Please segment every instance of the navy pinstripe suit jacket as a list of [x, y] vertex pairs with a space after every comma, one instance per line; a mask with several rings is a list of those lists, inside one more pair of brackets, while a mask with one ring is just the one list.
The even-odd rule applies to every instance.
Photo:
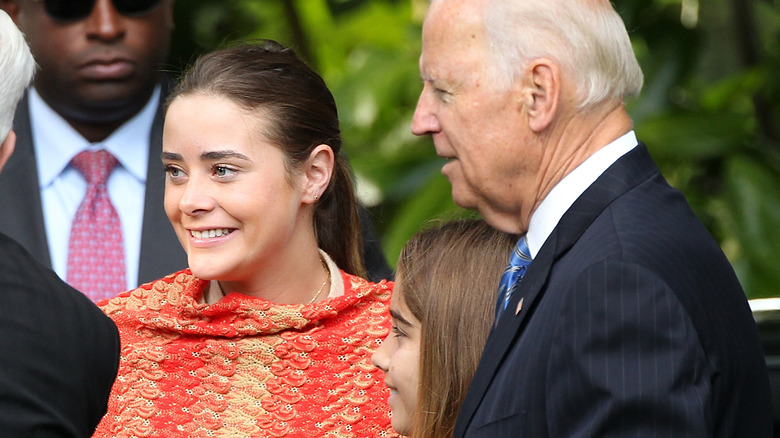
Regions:
[[[741, 285], [718, 245], [694, 215], [682, 195], [667, 184], [642, 144], [612, 165], [569, 209], [538, 253], [509, 304], [507, 313], [489, 336], [479, 366], [458, 417], [455, 437], [771, 437], [772, 413], [768, 376], [756, 328]], [[524, 302], [519, 314], [513, 315], [521, 296]]]

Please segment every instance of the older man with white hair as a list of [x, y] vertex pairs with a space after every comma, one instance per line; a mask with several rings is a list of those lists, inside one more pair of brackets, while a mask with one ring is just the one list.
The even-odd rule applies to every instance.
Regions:
[[[115, 325], [85, 296], [60, 280], [54, 272], [35, 261], [32, 256], [10, 237], [0, 233], [0, 435], [7, 437], [86, 437], [91, 435], [106, 410], [108, 395], [116, 375], [119, 351], [119, 340]], [[0, 9], [0, 140], [0, 169], [6, 163], [13, 150], [16, 136], [11, 129], [16, 105], [33, 75], [35, 63], [23, 35], [5, 12]], [[14, 205], [3, 205], [3, 210], [13, 209]]]
[[452, 184], [452, 196], [459, 206], [476, 209], [495, 228], [522, 236], [500, 283], [495, 324], [457, 420], [455, 437], [771, 437], [772, 413], [767, 372], [758, 335], [744, 292], [722, 250], [693, 213], [682, 194], [667, 184], [643, 144], [638, 142], [623, 98], [638, 94], [644, 81], [624, 24], [608, 0], [433, 0], [424, 23], [420, 67], [424, 85], [412, 123], [414, 134], [431, 136], [438, 155], [448, 159], [442, 170]]

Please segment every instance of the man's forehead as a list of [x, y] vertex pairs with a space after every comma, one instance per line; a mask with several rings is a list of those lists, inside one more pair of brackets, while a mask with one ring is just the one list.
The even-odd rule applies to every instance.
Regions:
[[[453, 57], [462, 55], [474, 49], [481, 52], [487, 49], [487, 40], [484, 26], [479, 14], [455, 10], [447, 6], [438, 11], [430, 10], [424, 24], [422, 34], [422, 49], [419, 61], [422, 73], [424, 71], [423, 67], [429, 67], [431, 63], [436, 63], [444, 61], [454, 61]], [[455, 3], [459, 4], [464, 2], [456, 0], [436, 0], [444, 4]]]
[[424, 20], [422, 28], [422, 34], [423, 46], [428, 41], [434, 41], [441, 38], [445, 38], [449, 40], [461, 40], [460, 43], [465, 43], [470, 39], [478, 38], [480, 34], [484, 34], [484, 26], [481, 0], [436, 0], [436, 3], [432, 3]]

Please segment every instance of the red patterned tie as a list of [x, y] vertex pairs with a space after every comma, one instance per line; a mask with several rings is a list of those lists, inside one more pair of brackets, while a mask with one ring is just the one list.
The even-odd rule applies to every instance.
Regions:
[[109, 198], [106, 186], [107, 179], [118, 161], [106, 149], [98, 151], [83, 151], [73, 158], [71, 164], [86, 178], [88, 185], [86, 194], [77, 211], [71, 229], [68, 253], [67, 282], [84, 293], [94, 302], [115, 296], [126, 288], [123, 242], [120, 220]]

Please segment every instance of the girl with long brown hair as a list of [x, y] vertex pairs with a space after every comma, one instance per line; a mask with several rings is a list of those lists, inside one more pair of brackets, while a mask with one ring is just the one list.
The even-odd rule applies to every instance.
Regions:
[[456, 416], [479, 361], [483, 346], [494, 317], [497, 286], [509, 255], [517, 239], [511, 235], [497, 231], [481, 220], [457, 220], [419, 232], [403, 247], [397, 267], [395, 290], [391, 305], [392, 331], [372, 357], [374, 364], [385, 372], [385, 382], [392, 392], [388, 401], [393, 413], [392, 426], [399, 433], [416, 438], [438, 438], [452, 436]]

